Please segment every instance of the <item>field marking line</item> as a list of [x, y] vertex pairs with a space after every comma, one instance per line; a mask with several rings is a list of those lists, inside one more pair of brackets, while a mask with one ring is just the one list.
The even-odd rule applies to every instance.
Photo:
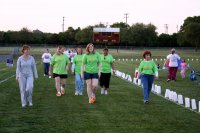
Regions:
[[[166, 98], [162, 95], [158, 95], [158, 94], [151, 91], [152, 94], [153, 92], [153, 94], [158, 96], [164, 99], [176, 104], [179, 105], [179, 106], [184, 108], [192, 112], [196, 112], [195, 113], [200, 115], [200, 112], [198, 112], [198, 108], [197, 107], [197, 111], [190, 109], [192, 108], [187, 108], [183, 105], [181, 105], [171, 100]], [[116, 75], [114, 76], [117, 77], [125, 81], [134, 85], [134, 86], [138, 86], [138, 87], [142, 88], [142, 87], [134, 84], [134, 83], [124, 79]], [[197, 104], [198, 104], [198, 103], [197, 102]]]
[[3, 68], [1, 69], [0, 70], [1, 71], [3, 71], [9, 68]]
[[[5, 79], [0, 81], [0, 84], [10, 79], [11, 78], [13, 78], [16, 74], [13, 75]], [[38, 64], [37, 62], [36, 65]]]
[[15, 74], [5, 79], [0, 81], [0, 84], [14, 77], [15, 75]]

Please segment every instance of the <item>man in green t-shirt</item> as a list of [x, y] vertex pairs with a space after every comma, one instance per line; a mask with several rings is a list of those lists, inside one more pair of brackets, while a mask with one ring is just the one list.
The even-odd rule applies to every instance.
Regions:
[[[69, 61], [69, 58], [65, 55], [63, 53], [65, 49], [63, 46], [59, 46], [57, 49], [56, 53], [53, 56], [51, 60], [50, 65], [49, 75], [54, 77], [52, 78], [55, 78], [55, 86], [57, 91], [56, 96], [60, 96], [65, 93], [65, 89], [64, 89], [65, 87], [67, 75], [67, 69]], [[61, 83], [61, 87], [60, 85]]]
[[100, 55], [100, 72], [101, 70], [100, 78], [101, 94], [105, 94], [106, 95], [108, 94], [108, 90], [110, 82], [111, 72], [111, 67], [113, 71], [113, 73], [115, 72], [114, 69], [114, 63], [112, 55], [108, 54], [108, 50], [106, 47], [103, 51], [103, 53], [104, 54]]

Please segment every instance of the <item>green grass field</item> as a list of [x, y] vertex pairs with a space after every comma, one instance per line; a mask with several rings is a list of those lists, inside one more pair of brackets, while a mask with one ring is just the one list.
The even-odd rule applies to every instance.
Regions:
[[[200, 114], [193, 112], [178, 105], [162, 98], [152, 93], [150, 97], [150, 102], [148, 105], [144, 105], [143, 100], [142, 89], [119, 78], [112, 75], [109, 95], [100, 95], [100, 89], [97, 93], [97, 102], [93, 104], [88, 104], [88, 99], [86, 94], [86, 90], [84, 90], [84, 96], [74, 96], [74, 76], [70, 73], [67, 81], [66, 94], [60, 97], [55, 96], [56, 91], [54, 85], [54, 80], [43, 76], [43, 68], [38, 57], [37, 62], [38, 62], [37, 66], [39, 77], [35, 82], [33, 97], [33, 107], [22, 108], [21, 106], [19, 88], [15, 78], [12, 78], [0, 84], [0, 132], [4, 133], [9, 132], [15, 132], [19, 133], [32, 132], [43, 133], [50, 132], [81, 133], [151, 133], [199, 133]], [[200, 86], [195, 82], [190, 81], [188, 77], [190, 72], [188, 70], [186, 79], [180, 79], [180, 70], [177, 74], [178, 79], [177, 82], [166, 82], [167, 71], [161, 70], [159, 72], [160, 78], [154, 82], [162, 87], [162, 95], [164, 95], [166, 87], [181, 94], [185, 97], [193, 98], [200, 102]], [[132, 75], [135, 69], [139, 65], [140, 61], [118, 61], [118, 59], [132, 59], [141, 58], [143, 50], [120, 50], [118, 54], [115, 50], [110, 50], [116, 60], [116, 69], [126, 73]], [[12, 68], [6, 68], [5, 63], [0, 63], [0, 81], [9, 77], [15, 74], [15, 66]], [[195, 53], [191, 50], [178, 50], [180, 56], [187, 59], [188, 58], [200, 59], [200, 52]], [[152, 50], [152, 58], [165, 58], [169, 51], [161, 49], [157, 50]], [[200, 70], [199, 61], [188, 61], [195, 69]], [[32, 54], [39, 54], [37, 57], [41, 56], [43, 50], [38, 48], [34, 48]], [[159, 60], [161, 67], [164, 62]], [[101, 53], [101, 49], [97, 51]]]

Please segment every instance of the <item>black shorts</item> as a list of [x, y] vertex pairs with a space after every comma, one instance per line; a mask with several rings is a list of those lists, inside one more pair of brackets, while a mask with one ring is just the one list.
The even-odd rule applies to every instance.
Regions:
[[66, 74], [59, 74], [53, 73], [53, 78], [57, 77], [64, 78], [62, 79], [68, 78], [68, 75]]
[[109, 88], [110, 81], [111, 73], [101, 73], [100, 80], [100, 86], [102, 87]]
[[93, 79], [98, 79], [98, 73], [91, 74], [91, 73], [84, 72], [84, 80]]

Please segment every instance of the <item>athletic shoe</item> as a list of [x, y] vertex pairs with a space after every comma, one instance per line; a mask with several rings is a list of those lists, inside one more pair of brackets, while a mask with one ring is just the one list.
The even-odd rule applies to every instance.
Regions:
[[31, 103], [29, 103], [29, 106], [32, 107], [34, 105]]
[[104, 88], [101, 88], [101, 94], [102, 94], [106, 93], [104, 92]]
[[59, 93], [58, 91], [56, 94], [57, 97], [60, 97], [61, 95], [60, 91]]
[[96, 98], [94, 97], [92, 98], [95, 103], [96, 99]]
[[61, 87], [61, 94], [65, 94], [65, 89]]
[[25, 108], [26, 106], [26, 104], [22, 105], [22, 108]]
[[168, 82], [172, 79], [167, 79], [167, 83]]
[[44, 76], [46, 76], [45, 73]]
[[78, 96], [78, 92], [75, 92], [75, 95]]
[[104, 93], [106, 96], [108, 93], [108, 91], [106, 89]]
[[80, 93], [78, 94], [82, 96], [84, 94], [82, 92], [78, 92]]
[[92, 98], [90, 98], [89, 101], [89, 103], [94, 103], [94, 99]]
[[144, 100], [144, 104], [148, 104], [149, 103], [148, 100]]

